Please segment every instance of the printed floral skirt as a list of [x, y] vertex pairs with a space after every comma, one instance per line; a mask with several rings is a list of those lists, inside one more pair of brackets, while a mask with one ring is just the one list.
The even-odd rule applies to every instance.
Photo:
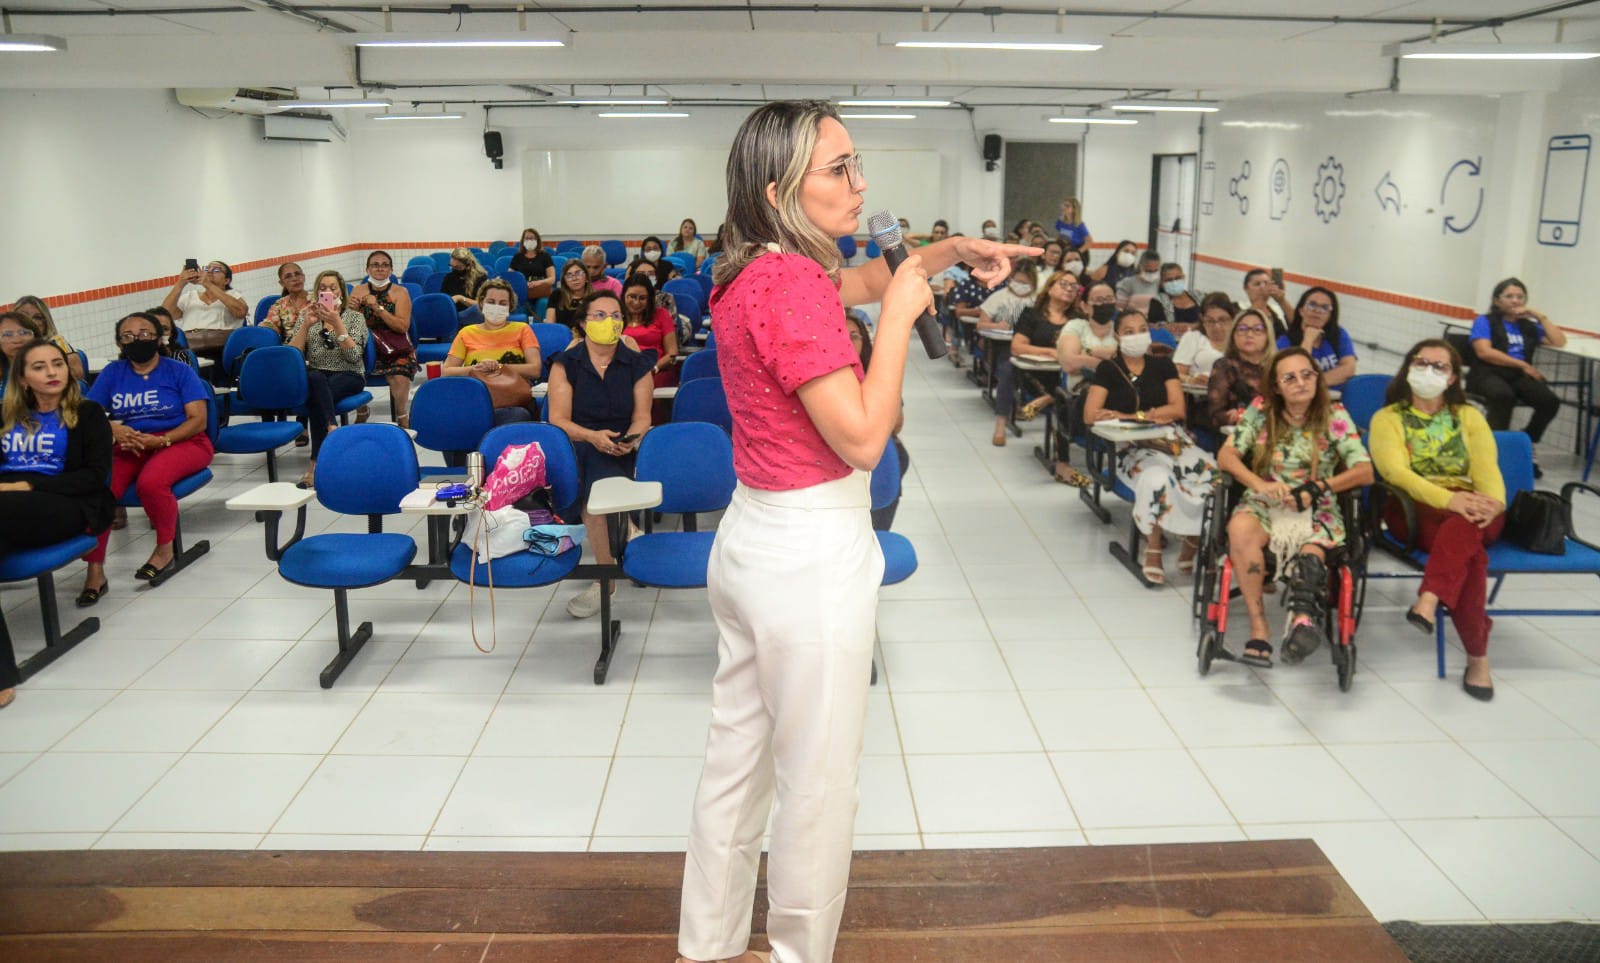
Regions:
[[1140, 532], [1148, 535], [1154, 526], [1159, 526], [1163, 531], [1182, 536], [1197, 536], [1201, 534], [1204, 501], [1219, 477], [1219, 469], [1213, 457], [1195, 444], [1184, 430], [1174, 428], [1175, 435], [1181, 442], [1176, 455], [1146, 447], [1127, 446], [1118, 453], [1117, 473], [1120, 480], [1134, 491], [1133, 517]]

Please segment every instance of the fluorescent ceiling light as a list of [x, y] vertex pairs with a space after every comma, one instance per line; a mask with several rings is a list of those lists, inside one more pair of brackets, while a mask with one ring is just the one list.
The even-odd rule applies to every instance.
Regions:
[[654, 118], [652, 119], [686, 118], [691, 115], [686, 112], [660, 111], [651, 112], [647, 111], [625, 111], [611, 112], [603, 111], [595, 115], [601, 118], [618, 119], [626, 118], [633, 119]]
[[1164, 100], [1130, 100], [1112, 103], [1108, 105], [1112, 110], [1128, 112], [1196, 112], [1207, 113], [1216, 112], [1221, 108], [1213, 102], [1201, 101]]
[[392, 106], [391, 101], [386, 99], [325, 99], [319, 100], [278, 101], [269, 103], [274, 110], [296, 109], [341, 109], [386, 108]]
[[564, 99], [558, 102], [563, 105], [582, 106], [666, 106], [670, 101], [663, 98], [658, 99], [646, 98], [609, 98], [611, 99], [598, 98], [594, 99]]
[[384, 34], [344, 34], [340, 39], [357, 47], [380, 48], [492, 48], [547, 47], [564, 47], [565, 41], [558, 39], [530, 37], [513, 34], [423, 34], [388, 33]]
[[844, 119], [867, 120], [906, 120], [915, 119], [917, 115], [912, 113], [841, 113], [840, 117]]
[[458, 120], [463, 119], [463, 115], [458, 113], [415, 113], [411, 114], [385, 114], [372, 117], [376, 121], [416, 121], [439, 120]]
[[7, 33], [0, 36], [0, 52], [55, 52], [64, 51], [68, 48], [65, 39], [57, 36], [38, 34], [17, 34]]
[[939, 108], [952, 106], [950, 100], [921, 99], [846, 99], [837, 102], [840, 107], [918, 107]]
[[988, 50], [1089, 52], [1101, 49], [1101, 44], [1070, 41], [1054, 35], [935, 32], [926, 32], [917, 34], [879, 35], [879, 45], [918, 49], [981, 49]]
[[1053, 116], [1045, 118], [1049, 123], [1064, 124], [1090, 124], [1113, 125], [1135, 125], [1139, 123], [1136, 119], [1104, 117], [1074, 117]]
[[1573, 45], [1565, 44], [1460, 44], [1423, 42], [1403, 44], [1386, 48], [1385, 53], [1391, 56], [1397, 55], [1403, 59], [1517, 61], [1570, 61], [1600, 58], [1600, 45], [1592, 44]]

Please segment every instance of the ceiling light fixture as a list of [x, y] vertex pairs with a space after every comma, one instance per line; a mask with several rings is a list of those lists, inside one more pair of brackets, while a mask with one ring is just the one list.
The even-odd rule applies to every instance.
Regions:
[[392, 107], [391, 101], [386, 99], [324, 99], [316, 100], [277, 101], [269, 103], [274, 110], [300, 109], [376, 109]]
[[1421, 42], [1390, 45], [1384, 49], [1385, 55], [1415, 60], [1537, 61], [1573, 61], [1600, 58], [1600, 45], [1591, 43], [1579, 45], [1563, 44], [1461, 44]]
[[611, 119], [669, 119], [686, 118], [691, 115], [686, 112], [662, 111], [619, 111], [613, 112], [603, 111], [598, 113], [596, 117]]
[[952, 101], [946, 100], [924, 99], [845, 99], [836, 102], [840, 107], [861, 108], [912, 107], [942, 108], [951, 106]]
[[662, 98], [595, 98], [593, 99], [565, 99], [558, 101], [560, 105], [581, 106], [664, 106], [669, 104], [669, 100]]
[[841, 119], [864, 120], [908, 120], [915, 119], [917, 115], [913, 113], [840, 113]]
[[375, 116], [371, 120], [380, 121], [417, 121], [440, 120], [462, 120], [464, 115], [457, 113], [439, 113], [435, 114], [423, 113], [412, 113], [410, 114], [386, 114]]
[[1056, 124], [1066, 124], [1117, 125], [1121, 126], [1134, 125], [1139, 123], [1137, 119], [1123, 118], [1079, 116], [1076, 117], [1064, 116], [1050, 116], [1045, 118], [1048, 122]]
[[565, 41], [558, 39], [522, 37], [516, 35], [468, 34], [418, 34], [388, 33], [384, 34], [347, 34], [340, 37], [343, 42], [362, 48], [518, 48], [565, 47]]
[[1057, 36], [1032, 34], [1018, 34], [925, 32], [918, 34], [879, 34], [879, 45], [915, 49], [955, 49], [1057, 52], [1090, 52], [1100, 50], [1103, 46], [1097, 43], [1073, 42]]
[[1125, 112], [1188, 112], [1211, 113], [1216, 112], [1221, 108], [1215, 102], [1201, 101], [1166, 100], [1129, 100], [1111, 103], [1107, 105], [1113, 110]]
[[59, 52], [67, 50], [67, 43], [65, 39], [58, 36], [38, 34], [19, 34], [7, 33], [0, 36], [0, 52]]

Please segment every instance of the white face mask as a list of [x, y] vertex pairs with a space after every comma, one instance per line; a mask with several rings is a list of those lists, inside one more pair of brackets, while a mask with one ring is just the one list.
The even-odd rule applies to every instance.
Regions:
[[1407, 382], [1415, 397], [1425, 400], [1432, 400], [1442, 395], [1449, 385], [1450, 375], [1438, 372], [1433, 369], [1424, 367], [1411, 367], [1407, 375]]
[[1151, 345], [1151, 336], [1147, 331], [1128, 335], [1119, 338], [1120, 351], [1124, 356], [1132, 358], [1140, 358], [1146, 355]]
[[993, 240], [999, 238], [999, 233], [997, 228], [993, 226], [987, 226], [983, 228], [982, 233], [984, 238]]
[[1061, 266], [1061, 270], [1075, 276], [1082, 273], [1082, 263], [1078, 260], [1064, 261]]
[[661, 251], [654, 249], [642, 253], [645, 260], [653, 263], [658, 261], [661, 256]]
[[527, 251], [532, 252], [538, 250], [540, 243], [534, 239], [526, 239], [522, 241], [522, 247]]
[[381, 280], [369, 277], [368, 282], [369, 287], [375, 290], [381, 290], [388, 287], [391, 282], [392, 278], [385, 278]]
[[1012, 293], [1019, 297], [1027, 297], [1031, 295], [1034, 290], [1033, 286], [1023, 281], [1013, 281], [1009, 283], [1009, 288]]
[[1132, 252], [1124, 251], [1116, 254], [1116, 261], [1119, 266], [1125, 268], [1131, 268], [1135, 263], [1135, 257]]
[[1159, 271], [1150, 271], [1146, 272], [1140, 272], [1139, 277], [1141, 280], [1147, 283], [1156, 283], [1159, 279]]
[[483, 304], [480, 310], [484, 320], [493, 323], [504, 322], [509, 318], [510, 310], [509, 306], [496, 304]]

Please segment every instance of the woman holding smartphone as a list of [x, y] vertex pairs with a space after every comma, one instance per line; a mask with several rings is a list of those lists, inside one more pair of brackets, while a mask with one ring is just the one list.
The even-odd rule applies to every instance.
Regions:
[[[1010, 273], [1009, 256], [1041, 252], [963, 238], [923, 246], [891, 275], [883, 259], [844, 269], [835, 240], [858, 229], [866, 184], [859, 156], [833, 107], [823, 102], [772, 102], [751, 113], [734, 138], [727, 166], [728, 214], [711, 302], [723, 380], [731, 411], [737, 488], [717, 532], [709, 563], [708, 590], [719, 635], [712, 718], [688, 841], [678, 947], [687, 962], [767, 959], [748, 949], [757, 866], [774, 793], [779, 794], [769, 855], [767, 934], [774, 963], [820, 963], [831, 958], [846, 895], [882, 555], [870, 526], [869, 470], [879, 462], [898, 417], [910, 327], [932, 302], [927, 277], [963, 260], [989, 285]], [[846, 330], [844, 306], [882, 301], [871, 371], [864, 372]]]
[[314, 284], [315, 297], [307, 314], [292, 321], [283, 331], [285, 342], [305, 354], [307, 369], [307, 406], [312, 457], [298, 487], [311, 488], [314, 484], [316, 460], [327, 434], [336, 427], [335, 405], [338, 401], [361, 392], [365, 384], [365, 348], [368, 332], [361, 314], [347, 306], [345, 281], [337, 270], [325, 270], [316, 277]]

